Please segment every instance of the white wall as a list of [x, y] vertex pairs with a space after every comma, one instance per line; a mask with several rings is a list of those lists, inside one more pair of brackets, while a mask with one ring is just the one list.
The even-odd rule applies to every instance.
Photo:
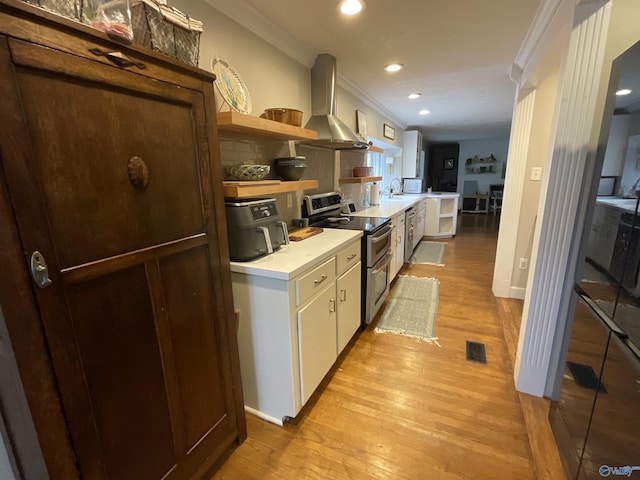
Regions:
[[549, 144], [551, 137], [551, 128], [557, 94], [559, 75], [559, 67], [539, 83], [536, 93], [529, 144], [524, 172], [524, 179], [522, 187], [522, 195], [514, 259], [512, 267], [511, 290], [515, 297], [523, 298], [527, 282], [529, 268], [521, 269], [519, 263], [521, 257], [530, 260], [532, 251], [537, 209], [540, 199], [542, 181], [531, 181], [531, 172], [534, 167], [539, 167], [544, 170], [549, 159]]
[[[245, 83], [252, 100], [252, 115], [259, 116], [265, 108], [281, 107], [298, 109], [304, 111], [303, 126], [311, 115], [310, 67], [300, 63], [213, 7], [201, 0], [171, 0], [171, 5], [186, 14], [203, 22], [204, 30], [200, 39], [199, 67], [211, 72], [211, 60], [217, 55], [231, 64]], [[337, 113], [340, 119], [355, 131], [355, 109], [360, 110], [366, 113], [368, 136], [383, 139], [382, 132], [383, 122], [396, 128], [396, 141], [383, 140], [389, 144], [402, 145], [402, 129], [372, 108], [338, 85], [337, 92]], [[220, 107], [220, 97], [216, 91], [216, 98]], [[229, 110], [225, 105], [222, 110]], [[339, 62], [337, 66], [339, 72], [340, 66]]]
[[[265, 108], [276, 107], [294, 108], [304, 111], [304, 122], [308, 119], [311, 110], [310, 93], [310, 72], [307, 67], [292, 59], [242, 26], [221, 13], [203, 1], [185, 0], [171, 0], [171, 5], [186, 14], [203, 22], [205, 31], [201, 34], [199, 62], [200, 68], [211, 71], [211, 60], [217, 55], [231, 64], [242, 79], [250, 94], [253, 106], [252, 115], [259, 116]], [[220, 99], [216, 91], [216, 99]]]
[[[509, 142], [509, 136], [500, 138], [476, 140], [459, 141], [458, 192], [463, 193], [464, 180], [474, 180], [478, 182], [478, 191], [489, 193], [489, 185], [496, 184], [503, 184], [502, 170], [507, 157]], [[485, 158], [490, 156], [492, 153], [498, 162], [494, 165], [495, 173], [469, 174], [465, 172], [465, 161], [469, 158], [473, 158], [477, 155], [480, 158]]]

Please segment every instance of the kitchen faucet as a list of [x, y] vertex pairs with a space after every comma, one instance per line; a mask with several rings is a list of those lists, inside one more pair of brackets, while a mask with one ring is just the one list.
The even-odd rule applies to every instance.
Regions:
[[629, 191], [628, 195], [638, 197], [638, 192], [637, 188], [640, 183], [640, 177], [639, 177], [632, 186]]
[[392, 198], [394, 193], [393, 184], [394, 181], [397, 181], [398, 185], [398, 188], [397, 193], [400, 193], [401, 191], [401, 182], [399, 178], [395, 177], [390, 181], [389, 186], [389, 198]]

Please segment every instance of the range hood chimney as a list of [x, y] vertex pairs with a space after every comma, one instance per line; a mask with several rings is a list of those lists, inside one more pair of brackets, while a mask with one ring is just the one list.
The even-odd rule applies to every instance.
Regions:
[[362, 142], [354, 132], [336, 116], [336, 58], [329, 54], [321, 54], [317, 57], [311, 73], [312, 116], [304, 127], [318, 132], [318, 140], [306, 141], [305, 144], [332, 149], [368, 149], [367, 142]]

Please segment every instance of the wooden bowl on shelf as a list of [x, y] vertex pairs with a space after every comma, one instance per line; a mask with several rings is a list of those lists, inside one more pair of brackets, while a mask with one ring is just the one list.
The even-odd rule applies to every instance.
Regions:
[[288, 124], [293, 126], [300, 127], [302, 124], [303, 111], [293, 109], [285, 108], [271, 108], [265, 110], [261, 117], [282, 123]]
[[371, 166], [359, 166], [353, 168], [353, 176], [356, 177], [368, 177], [373, 176], [373, 167]]

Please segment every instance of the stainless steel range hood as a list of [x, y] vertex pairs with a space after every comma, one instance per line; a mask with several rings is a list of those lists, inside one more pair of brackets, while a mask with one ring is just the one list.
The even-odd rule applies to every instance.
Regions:
[[304, 144], [333, 149], [368, 149], [367, 143], [361, 141], [353, 131], [336, 116], [336, 58], [329, 54], [320, 54], [317, 58], [311, 72], [312, 117], [304, 127], [318, 132], [318, 140], [305, 141]]

